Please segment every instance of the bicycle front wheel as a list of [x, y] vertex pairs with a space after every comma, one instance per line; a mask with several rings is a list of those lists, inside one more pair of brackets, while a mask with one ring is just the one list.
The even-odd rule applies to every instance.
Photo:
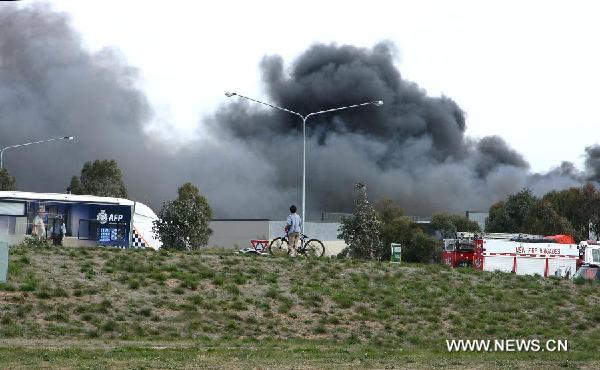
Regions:
[[311, 239], [305, 244], [304, 253], [309, 257], [322, 257], [325, 251], [325, 248], [323, 244], [320, 240], [316, 239]]
[[279, 256], [283, 256], [287, 255], [289, 251], [287, 239], [283, 238], [284, 237], [280, 237], [272, 240], [269, 247], [269, 251], [271, 255]]

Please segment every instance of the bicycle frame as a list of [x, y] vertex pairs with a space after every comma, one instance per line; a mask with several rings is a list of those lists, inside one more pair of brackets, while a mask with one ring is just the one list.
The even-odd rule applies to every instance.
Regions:
[[[311, 238], [305, 234], [298, 238], [300, 239], [300, 246], [296, 248], [296, 252], [306, 256], [310, 256], [315, 255], [318, 257], [322, 257], [325, 251], [325, 246], [319, 239]], [[269, 253], [274, 254], [284, 250], [281, 247], [284, 242], [287, 247], [287, 253], [290, 254], [289, 243], [289, 238], [287, 234], [273, 239], [269, 245]]]
[[[299, 248], [298, 246], [297, 251], [303, 251], [306, 243], [306, 241], [310, 239], [307, 235], [303, 234], [301, 238], [300, 239], [301, 242]], [[282, 238], [283, 239], [289, 244], [289, 239], [288, 235], [283, 235]]]

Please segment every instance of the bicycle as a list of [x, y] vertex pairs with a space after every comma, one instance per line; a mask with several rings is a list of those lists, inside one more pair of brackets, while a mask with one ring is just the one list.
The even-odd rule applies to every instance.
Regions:
[[[312, 238], [307, 241], [308, 236], [303, 234], [301, 238], [301, 242], [300, 247], [296, 250], [298, 254], [301, 254], [307, 257], [320, 257], [324, 255], [325, 249], [323, 244], [320, 240]], [[269, 252], [273, 255], [285, 255], [289, 254], [289, 242], [287, 236], [282, 236], [272, 240], [269, 246]]]

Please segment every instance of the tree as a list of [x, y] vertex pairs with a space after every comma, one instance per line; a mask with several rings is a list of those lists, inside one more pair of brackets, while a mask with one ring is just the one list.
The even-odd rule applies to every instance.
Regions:
[[377, 204], [377, 208], [381, 222], [381, 232], [382, 246], [381, 259], [389, 259], [391, 254], [390, 243], [398, 243], [402, 244], [402, 261], [409, 262], [427, 263], [437, 259], [436, 254], [439, 248], [436, 247], [438, 243], [432, 238], [426, 235], [421, 226], [403, 215], [401, 208], [391, 200], [387, 199]]
[[83, 192], [81, 189], [81, 185], [78, 176], [73, 176], [71, 179], [71, 181], [69, 187], [67, 188], [67, 192], [71, 194], [82, 194]]
[[564, 217], [558, 214], [550, 202], [542, 200], [539, 200], [536, 204], [532, 206], [526, 219], [527, 229], [527, 233], [533, 234], [544, 235], [565, 234], [572, 235], [576, 234], [570, 222]]
[[597, 233], [600, 223], [600, 193], [590, 182], [580, 188], [575, 187], [559, 191], [553, 191], [545, 195], [543, 199], [551, 204], [558, 214], [566, 218], [572, 225], [574, 232], [574, 237], [578, 240], [584, 240], [588, 238], [588, 232], [591, 224], [591, 230]]
[[123, 183], [122, 174], [115, 160], [96, 160], [92, 162], [89, 161], [85, 163], [79, 177], [75, 176], [72, 177], [69, 189], [73, 194], [81, 194], [122, 198], [127, 198], [127, 190]]
[[348, 246], [341, 254], [352, 258], [375, 259], [380, 259], [382, 256], [382, 245], [380, 235], [381, 223], [375, 210], [368, 200], [365, 184], [357, 183], [355, 187], [357, 195], [355, 202], [354, 211], [351, 216], [343, 218], [339, 230], [340, 233], [338, 238], [343, 239]]
[[[540, 199], [534, 196], [529, 190], [525, 189], [517, 194], [509, 196], [507, 200], [496, 203], [491, 206], [487, 227], [487, 231], [492, 232], [523, 233], [544, 235], [561, 234], [570, 234], [580, 241], [583, 237], [583, 231], [579, 228], [573, 228], [573, 221], [590, 219], [591, 215], [581, 216], [580, 213], [590, 208], [586, 203], [590, 197], [584, 197], [582, 192], [577, 189], [571, 189], [559, 192], [552, 192]], [[583, 229], [587, 230], [587, 220]]]
[[157, 221], [155, 221], [153, 229], [163, 244], [163, 248], [170, 249], [189, 250], [198, 249], [206, 245], [212, 232], [209, 226], [209, 222], [212, 218], [212, 211], [205, 197], [201, 195], [197, 187], [188, 182], [181, 186], [178, 190], [178, 199], [164, 202], [162, 208], [159, 212]]
[[399, 205], [390, 199], [384, 199], [376, 205], [376, 209], [378, 212], [380, 219], [384, 225], [392, 222], [397, 219], [402, 218], [406, 218], [403, 211]]
[[507, 200], [493, 204], [490, 208], [488, 221], [486, 227], [486, 231], [491, 232], [527, 233], [529, 228], [527, 221], [531, 208], [539, 201], [529, 189], [524, 189], [520, 192], [509, 196]]
[[4, 168], [0, 170], [0, 191], [12, 191], [16, 190], [15, 182], [15, 178], [9, 174], [8, 170]]
[[382, 251], [381, 255], [382, 259], [390, 260], [391, 256], [391, 243], [399, 243], [406, 247], [414, 228], [416, 224], [406, 217], [404, 215], [402, 210], [396, 203], [389, 199], [385, 199], [378, 203], [376, 207], [381, 221], [381, 227]]
[[443, 237], [451, 237], [454, 233], [463, 231], [466, 232], [480, 232], [481, 230], [478, 223], [472, 220], [470, 220], [466, 217], [461, 215], [456, 215], [443, 213], [433, 214], [431, 223], [434, 230], [440, 231]]
[[403, 242], [402, 255], [402, 260], [406, 262], [423, 263], [439, 262], [441, 259], [441, 249], [438, 242], [424, 233], [419, 227], [411, 236], [409, 241], [404, 244]]
[[513, 224], [506, 212], [505, 207], [505, 201], [500, 201], [495, 203], [490, 206], [489, 213], [485, 228], [485, 232], [505, 232], [505, 230], [511, 230]]

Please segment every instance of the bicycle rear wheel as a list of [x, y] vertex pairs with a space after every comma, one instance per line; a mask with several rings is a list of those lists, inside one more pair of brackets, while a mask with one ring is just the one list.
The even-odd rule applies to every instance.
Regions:
[[283, 256], [288, 254], [289, 252], [288, 242], [286, 238], [280, 237], [272, 240], [270, 244], [269, 249], [270, 254], [277, 256]]
[[304, 250], [304, 254], [308, 257], [322, 257], [325, 251], [325, 248], [323, 244], [320, 240], [316, 239], [310, 239], [305, 245]]

